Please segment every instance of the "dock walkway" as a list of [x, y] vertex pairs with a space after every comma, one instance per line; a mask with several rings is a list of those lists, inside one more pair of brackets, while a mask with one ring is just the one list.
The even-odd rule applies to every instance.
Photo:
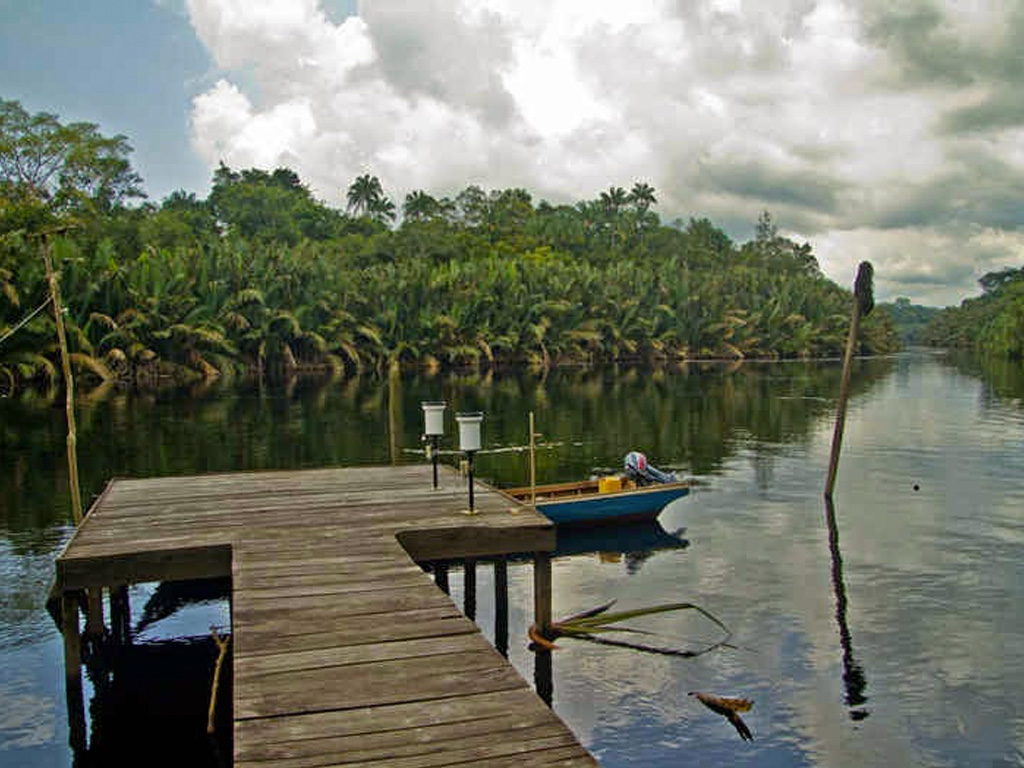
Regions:
[[549, 553], [554, 547], [554, 529], [544, 517], [524, 507], [511, 512], [508, 498], [478, 483], [475, 495], [478, 515], [466, 516], [466, 483], [450, 471], [433, 490], [429, 466], [403, 466], [243, 473], [111, 481], [57, 561], [57, 593], [62, 597], [70, 707], [80, 677], [78, 611], [83, 591], [95, 597], [133, 583], [226, 576], [232, 577], [234, 765], [241, 767], [384, 766], [415, 767], [475, 764], [494, 766], [598, 766], [596, 760], [416, 562], [492, 557], [519, 552]]

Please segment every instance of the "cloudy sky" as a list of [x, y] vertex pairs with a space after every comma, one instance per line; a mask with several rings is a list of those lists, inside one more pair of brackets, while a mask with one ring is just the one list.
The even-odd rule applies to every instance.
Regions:
[[812, 243], [827, 274], [851, 284], [857, 261], [870, 258], [876, 269], [876, 292], [882, 300], [904, 295], [920, 303], [946, 306], [978, 292], [976, 279], [988, 271], [1024, 261], [1024, 5], [1003, 0], [306, 0], [0, 0], [0, 97], [20, 99], [26, 108], [99, 123], [106, 133], [126, 133], [135, 147], [134, 162], [155, 200], [180, 187], [206, 194], [212, 169], [222, 160], [234, 167], [293, 167], [326, 202], [340, 206], [350, 180], [364, 172], [376, 173], [397, 203], [413, 188], [452, 195], [471, 183], [488, 188], [523, 186], [552, 203], [595, 197], [603, 189], [644, 179], [656, 187], [663, 220], [707, 216], [738, 240], [750, 239], [758, 213], [769, 209], [783, 234]]

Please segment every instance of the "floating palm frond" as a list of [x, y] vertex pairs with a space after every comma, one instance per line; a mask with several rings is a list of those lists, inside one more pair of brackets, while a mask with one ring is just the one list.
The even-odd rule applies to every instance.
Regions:
[[749, 728], [737, 713], [750, 711], [753, 706], [753, 701], [747, 698], [733, 697], [724, 697], [692, 690], [688, 695], [696, 698], [710, 710], [726, 718], [738, 732], [742, 740], [753, 741], [753, 735]]
[[[544, 635], [536, 625], [529, 627], [528, 636], [537, 647], [547, 650], [555, 650], [559, 647], [553, 643], [559, 637], [573, 638], [604, 645], [622, 647], [649, 653], [693, 658], [718, 648], [727, 647], [732, 633], [720, 620], [708, 611], [693, 603], [681, 602], [615, 612], [608, 612], [615, 600], [552, 623], [550, 632]], [[620, 633], [653, 635], [657, 633], [632, 627], [618, 626], [623, 622], [652, 615], [692, 609], [711, 622], [723, 632], [723, 637], [710, 645], [696, 650], [681, 649], [674, 647], [654, 645], [628, 640], [605, 637], [606, 633]]]

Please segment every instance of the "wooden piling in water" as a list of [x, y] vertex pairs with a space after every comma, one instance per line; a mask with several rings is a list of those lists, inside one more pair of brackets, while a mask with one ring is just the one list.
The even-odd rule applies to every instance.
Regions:
[[102, 637], [104, 631], [104, 625], [103, 588], [100, 586], [90, 586], [86, 592], [86, 616], [85, 635], [90, 638]]
[[69, 744], [76, 753], [85, 750], [87, 746], [83, 684], [82, 680], [81, 637], [79, 621], [80, 603], [80, 595], [76, 592], [69, 592], [64, 594], [61, 601], [62, 628], [64, 643], [66, 700], [68, 713], [69, 733]]
[[119, 647], [130, 646], [132, 641], [131, 617], [128, 586], [123, 584], [110, 588], [110, 612], [111, 632], [114, 643]]
[[859, 265], [854, 288], [854, 300], [851, 315], [851, 321], [845, 350], [836, 419], [831, 447], [827, 479], [825, 489], [825, 497], [831, 500], [837, 473], [849, 393], [852, 365], [861, 318], [867, 316], [874, 307], [872, 282], [873, 268], [870, 262], [864, 261]]
[[450, 589], [448, 573], [448, 564], [438, 561], [433, 564], [434, 582], [446, 594], [450, 594]]
[[507, 559], [501, 558], [494, 562], [495, 619], [495, 627], [494, 632], [496, 649], [504, 656], [508, 656], [508, 642], [509, 638], [508, 629], [508, 564]]
[[476, 561], [470, 559], [465, 561], [464, 566], [464, 598], [463, 602], [465, 615], [471, 620], [475, 620], [476, 614]]
[[538, 552], [534, 554], [534, 605], [535, 623], [542, 636], [550, 633], [552, 618], [552, 566], [550, 553]]

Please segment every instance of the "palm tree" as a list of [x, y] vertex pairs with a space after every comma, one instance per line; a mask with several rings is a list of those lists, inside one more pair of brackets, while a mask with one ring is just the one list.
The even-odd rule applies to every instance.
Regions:
[[357, 216], [367, 216], [373, 212], [374, 206], [378, 204], [384, 196], [381, 184], [378, 177], [365, 174], [356, 178], [347, 190], [347, 210]]
[[627, 203], [629, 198], [625, 190], [621, 187], [611, 186], [609, 190], [600, 194], [600, 201], [603, 207], [609, 212], [614, 215], [618, 213], [623, 206]]
[[653, 205], [657, 203], [654, 188], [646, 183], [637, 181], [633, 186], [627, 197], [627, 201], [635, 206], [638, 213], [642, 215]]
[[440, 203], [432, 196], [422, 190], [416, 190], [406, 195], [403, 207], [403, 215], [405, 219], [412, 220], [425, 220], [435, 217], [440, 211]]
[[396, 211], [394, 203], [387, 197], [380, 195], [371, 205], [369, 211], [369, 216], [374, 220], [383, 224], [387, 224], [394, 221], [396, 217]]

